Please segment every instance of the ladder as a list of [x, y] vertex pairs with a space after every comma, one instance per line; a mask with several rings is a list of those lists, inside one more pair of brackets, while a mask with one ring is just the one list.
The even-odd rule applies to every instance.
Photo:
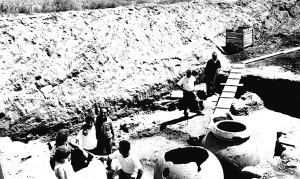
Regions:
[[244, 73], [245, 64], [243, 63], [241, 64], [233, 64], [232, 68], [228, 77], [226, 83], [221, 83], [224, 87], [221, 94], [218, 99], [217, 99], [215, 108], [213, 113], [215, 116], [222, 115], [228, 112], [231, 106], [233, 101], [238, 87], [244, 85], [239, 83], [242, 76], [243, 71]]

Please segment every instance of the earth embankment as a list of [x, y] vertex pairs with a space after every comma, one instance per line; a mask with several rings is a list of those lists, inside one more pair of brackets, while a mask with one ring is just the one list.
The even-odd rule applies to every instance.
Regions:
[[[109, 105], [114, 101], [113, 112], [129, 104], [136, 104], [139, 99], [138, 94], [155, 86], [158, 93], [176, 79], [188, 68], [196, 69], [208, 60], [212, 51], [219, 51], [213, 42], [216, 39], [225, 39], [225, 29], [232, 29], [244, 25], [254, 26], [257, 46], [262, 45], [270, 47], [270, 43], [277, 44], [277, 42], [264, 43], [268, 36], [279, 34], [285, 36], [299, 34], [299, 25], [300, 1], [249, 1], [198, 1], [168, 5], [147, 4], [101, 10], [40, 14], [10, 18], [1, 18], [0, 23], [0, 45], [1, 49], [0, 64], [0, 74], [2, 79], [0, 85], [0, 136], [17, 136], [24, 137], [31, 135], [44, 135], [35, 129], [46, 132], [53, 127], [71, 120], [78, 122], [83, 114], [89, 112], [94, 113], [93, 104]], [[218, 52], [223, 68], [228, 68], [230, 61], [226, 56]], [[251, 53], [249, 57], [265, 53], [259, 51]]]

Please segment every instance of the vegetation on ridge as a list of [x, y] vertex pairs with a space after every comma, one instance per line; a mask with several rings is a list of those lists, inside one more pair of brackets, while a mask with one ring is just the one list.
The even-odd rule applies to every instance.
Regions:
[[2, 0], [0, 3], [0, 14], [12, 14], [23, 13], [27, 14], [38, 13], [42, 13], [57, 12], [64, 11], [79, 10], [96, 9], [115, 8], [113, 7], [125, 6], [135, 4], [151, 3], [166, 4], [170, 4], [178, 2], [189, 1], [191, 0], [154, 0], [156, 1], [150, 0]]

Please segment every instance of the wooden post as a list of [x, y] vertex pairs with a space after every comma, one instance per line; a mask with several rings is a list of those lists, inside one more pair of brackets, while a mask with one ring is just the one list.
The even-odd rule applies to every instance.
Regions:
[[3, 158], [0, 152], [0, 179], [5, 179], [5, 174], [3, 168], [2, 158]]

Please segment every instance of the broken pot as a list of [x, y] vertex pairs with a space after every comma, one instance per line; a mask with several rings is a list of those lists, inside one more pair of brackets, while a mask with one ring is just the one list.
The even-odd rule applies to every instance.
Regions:
[[181, 178], [190, 179], [224, 179], [223, 169], [220, 163], [214, 154], [202, 147], [181, 147], [183, 148], [178, 148], [170, 150], [164, 153], [158, 160], [154, 169], [154, 179], [183, 179]]

